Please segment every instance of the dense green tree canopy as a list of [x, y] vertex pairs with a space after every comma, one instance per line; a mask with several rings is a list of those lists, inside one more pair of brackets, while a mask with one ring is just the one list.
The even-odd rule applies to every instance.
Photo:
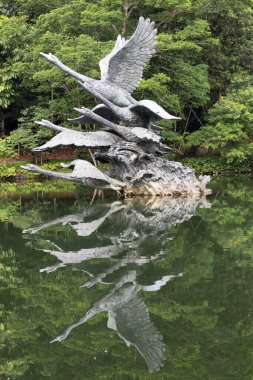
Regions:
[[[13, 146], [19, 140], [24, 148], [29, 149], [48, 136], [48, 132], [40, 131], [34, 124], [34, 120], [44, 117], [59, 123], [66, 123], [66, 119], [74, 115], [73, 107], [81, 105], [90, 106], [94, 105], [94, 100], [82, 90], [78, 84], [44, 60], [39, 54], [40, 51], [52, 52], [77, 71], [99, 78], [98, 62], [112, 47], [118, 33], [128, 36], [134, 31], [140, 14], [155, 21], [159, 31], [157, 53], [145, 69], [144, 78], [134, 96], [139, 99], [148, 97], [155, 100], [169, 111], [182, 117], [182, 121], [175, 126], [167, 122], [165, 136], [168, 143], [172, 143], [184, 153], [192, 153], [200, 148], [210, 154], [224, 155], [224, 151], [229, 150], [230, 154], [224, 156], [230, 161], [246, 160], [252, 156], [251, 144], [252, 138], [248, 131], [251, 127], [250, 114], [246, 126], [243, 118], [238, 124], [233, 118], [233, 127], [224, 120], [224, 114], [230, 106], [238, 113], [237, 104], [245, 105], [245, 93], [237, 94], [236, 102], [229, 105], [231, 83], [235, 81], [238, 75], [251, 76], [253, 65], [253, 6], [251, 1], [211, 0], [170, 0], [166, 1], [134, 0], [101, 0], [97, 2], [78, 0], [32, 0], [1, 0], [0, 5], [0, 110], [1, 128], [7, 134], [17, 126], [17, 120], [20, 128], [17, 137], [13, 136]], [[217, 146], [203, 147], [202, 141], [213, 127]], [[231, 128], [235, 130], [231, 139], [224, 137]], [[195, 136], [188, 139], [188, 133], [197, 132]], [[231, 154], [231, 140], [235, 147]], [[35, 139], [31, 143], [31, 131]]]

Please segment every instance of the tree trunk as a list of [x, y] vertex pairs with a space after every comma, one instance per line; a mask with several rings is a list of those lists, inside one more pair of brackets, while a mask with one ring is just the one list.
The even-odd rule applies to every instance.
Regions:
[[5, 137], [5, 123], [4, 119], [2, 119], [0, 125], [0, 137]]

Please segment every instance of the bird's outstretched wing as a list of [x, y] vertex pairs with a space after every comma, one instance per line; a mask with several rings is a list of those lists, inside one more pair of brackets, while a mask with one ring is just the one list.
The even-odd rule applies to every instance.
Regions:
[[43, 145], [34, 149], [35, 152], [39, 152], [54, 148], [60, 146], [71, 146], [92, 148], [97, 147], [109, 147], [113, 145], [121, 139], [117, 136], [111, 133], [103, 131], [89, 132], [82, 132], [70, 130], [64, 130], [55, 136]]
[[180, 117], [176, 117], [170, 114], [155, 102], [151, 100], [146, 100], [144, 99], [131, 106], [131, 110], [135, 112], [139, 113], [143, 116], [149, 116], [151, 119], [156, 120], [164, 119], [169, 120], [181, 120], [181, 118]]
[[110, 82], [126, 90], [130, 94], [136, 89], [141, 79], [144, 67], [151, 58], [155, 51], [154, 49], [157, 30], [153, 27], [156, 25], [148, 19], [145, 20], [143, 17], [140, 17], [139, 22], [135, 31], [131, 38], [127, 41], [119, 35], [112, 51], [103, 59], [99, 62], [101, 73], [101, 80]]
[[[114, 134], [104, 131], [88, 132], [84, 132], [72, 130], [67, 128], [56, 125], [47, 120], [35, 121], [39, 125], [55, 131], [60, 132], [46, 143], [41, 146], [34, 149], [34, 152], [38, 152], [42, 151], [59, 146], [68, 146], [72, 145], [78, 147], [84, 146], [88, 148], [101, 147], [109, 147], [117, 143], [121, 139]], [[88, 109], [86, 113], [83, 118], [88, 121], [90, 120], [89, 113], [93, 114], [93, 112]]]
[[128, 345], [132, 345], [136, 347], [147, 363], [150, 372], [158, 371], [163, 364], [164, 360], [164, 356], [165, 346], [162, 340], [162, 336], [150, 320], [147, 308], [143, 301], [136, 297], [132, 298], [132, 299], [109, 313], [109, 317], [114, 322], [110, 327], [114, 329], [118, 332], [119, 336], [123, 338]]

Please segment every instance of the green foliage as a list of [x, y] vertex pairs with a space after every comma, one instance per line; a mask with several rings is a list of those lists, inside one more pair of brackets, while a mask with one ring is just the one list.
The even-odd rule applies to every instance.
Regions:
[[15, 74], [10, 72], [7, 68], [3, 68], [1, 69], [0, 70], [0, 106], [4, 109], [6, 109], [10, 104], [14, 95], [14, 91], [12, 83], [13, 83], [13, 79], [15, 78]]
[[[30, 180], [36, 179], [39, 175], [36, 173], [32, 173], [28, 172], [25, 170], [21, 169], [20, 165], [24, 165], [28, 163], [27, 162], [15, 161], [17, 162], [12, 162], [6, 163], [2, 162], [1, 164], [0, 179], [16, 178], [20, 178]], [[67, 172], [72, 171], [69, 169], [60, 167], [59, 161], [55, 160], [51, 160], [51, 161], [45, 163], [41, 165], [42, 168], [48, 170], [58, 170], [59, 172], [59, 168], [62, 172]], [[28, 182], [28, 187], [30, 190], [29, 184]], [[64, 162], [64, 159], [60, 161]], [[36, 185], [35, 188], [37, 188]]]
[[122, 23], [122, 13], [120, 7], [118, 6], [115, 7], [115, 3], [110, 6], [108, 1], [103, 0], [98, 4], [88, 4], [86, 8], [82, 13], [81, 25], [82, 25], [84, 29], [84, 33], [90, 34], [96, 38], [100, 40], [104, 40], [113, 39], [118, 30], [120, 30]]
[[178, 96], [170, 92], [170, 84], [171, 80], [166, 74], [160, 73], [155, 75], [148, 79], [143, 79], [140, 84], [136, 93], [142, 98], [146, 98], [155, 100], [160, 99], [159, 104], [166, 107], [166, 104], [168, 110], [177, 114], [181, 113], [180, 101]]
[[5, 139], [0, 139], [0, 158], [12, 157], [16, 157], [17, 155], [15, 151], [15, 149], [14, 151], [10, 145], [9, 147], [7, 140]]
[[211, 38], [210, 30], [207, 22], [203, 20], [191, 21], [181, 30], [174, 34], [162, 33], [158, 35], [158, 66], [162, 72], [166, 66], [166, 71], [171, 79], [171, 91], [179, 97], [182, 109], [186, 109], [190, 106], [198, 107], [203, 106], [209, 101], [209, 97], [210, 87], [208, 77], [208, 66], [205, 64], [199, 64], [199, 58], [203, 50], [203, 46], [210, 44], [212, 45], [216, 43], [215, 39]]
[[16, 130], [9, 135], [5, 140], [7, 145], [10, 150], [11, 148], [13, 152], [17, 152], [18, 148], [24, 151], [30, 151], [34, 148], [44, 142], [53, 135], [51, 131], [36, 127], [36, 126], [30, 124], [25, 127], [21, 127]]
[[[0, 197], [3, 198], [7, 197], [11, 194], [16, 193], [22, 195], [28, 195], [34, 192], [41, 192], [45, 193], [56, 194], [55, 195], [67, 192], [83, 192], [83, 187], [69, 181], [59, 180], [37, 181], [33, 179], [29, 179], [29, 181], [17, 182], [0, 182]], [[11, 167], [17, 168], [16, 164]]]
[[225, 160], [229, 164], [251, 163], [253, 160], [253, 102], [252, 77], [240, 76], [234, 80], [229, 88], [226, 96], [221, 97], [219, 101], [210, 109], [208, 117], [208, 124], [199, 130], [187, 136], [187, 141], [186, 146], [198, 147], [213, 152], [218, 152]]
[[0, 33], [1, 31], [0, 37], [1, 55], [6, 54], [7, 60], [15, 56], [15, 49], [21, 48], [22, 45], [27, 38], [27, 34], [29, 30], [29, 26], [27, 25], [25, 17], [12, 17], [0, 16]]
[[188, 157], [182, 160], [183, 164], [193, 169], [200, 174], [206, 173], [207, 174], [211, 174], [215, 175], [220, 173], [223, 174], [229, 174], [227, 173], [233, 174], [238, 173], [236, 174], [251, 172], [253, 165], [253, 160], [249, 160], [242, 162], [239, 161], [230, 163], [227, 159], [223, 157], [215, 156], [204, 155], [202, 156]]
[[17, 173], [16, 174], [16, 170], [15, 167], [10, 166], [7, 164], [1, 164], [0, 178], [6, 178], [15, 177]]

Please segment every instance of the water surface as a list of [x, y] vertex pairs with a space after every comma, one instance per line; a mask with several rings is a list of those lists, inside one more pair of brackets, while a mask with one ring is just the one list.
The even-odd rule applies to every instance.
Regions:
[[1, 192], [0, 204], [0, 378], [29, 380], [115, 379], [253, 379], [253, 373], [253, 203], [253, 181], [251, 177], [217, 178], [211, 184], [214, 193], [206, 199], [169, 199], [165, 201], [146, 199], [121, 201], [109, 196], [97, 199], [90, 205], [92, 196], [78, 188], [74, 191], [56, 194], [52, 189], [48, 192]]

